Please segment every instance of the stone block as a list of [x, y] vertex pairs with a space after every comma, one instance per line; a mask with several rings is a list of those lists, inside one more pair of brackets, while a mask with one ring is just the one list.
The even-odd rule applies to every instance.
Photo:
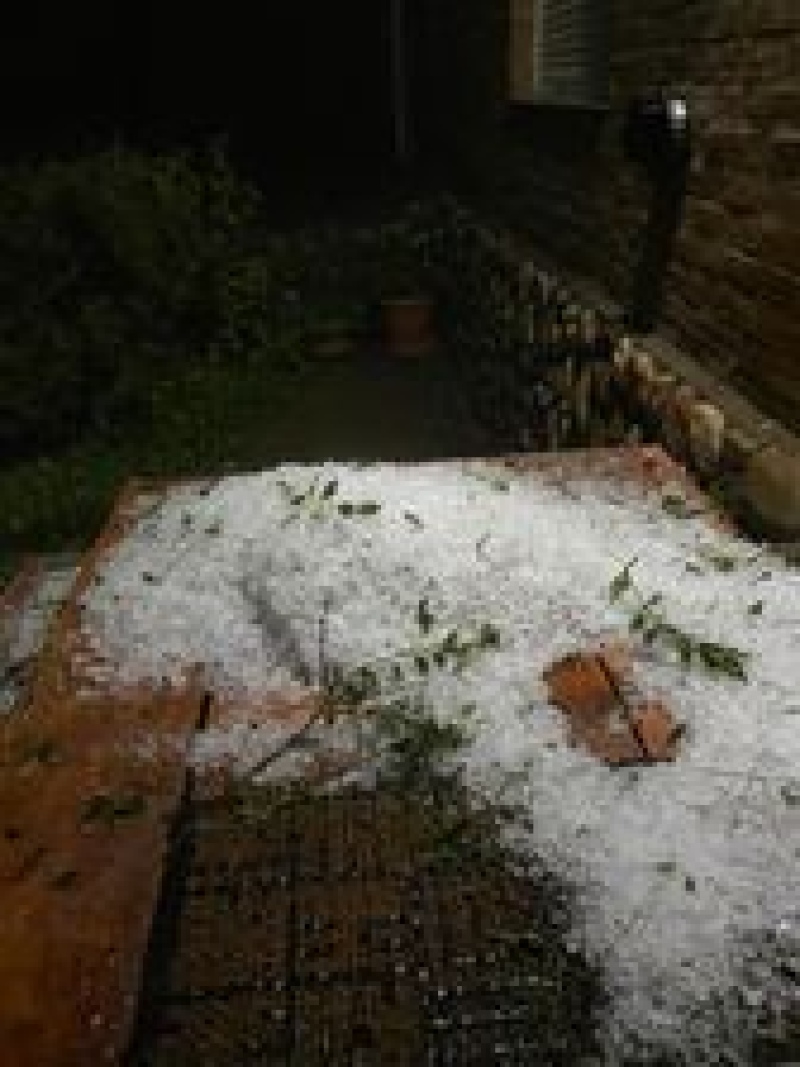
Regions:
[[613, 363], [616, 370], [621, 377], [627, 375], [634, 350], [632, 339], [626, 335], [620, 338], [615, 347], [613, 355]]
[[591, 370], [591, 402], [593, 415], [601, 417], [608, 415], [610, 409], [614, 401], [614, 368], [607, 364], [599, 363], [593, 366]]
[[754, 520], [764, 535], [787, 541], [800, 537], [800, 455], [791, 453], [776, 446], [769, 446], [755, 453], [746, 464], [741, 485], [742, 497]]
[[690, 412], [696, 400], [694, 389], [689, 384], [680, 384], [675, 387], [666, 399], [661, 413], [662, 421], [662, 431], [666, 445], [672, 455], [682, 460], [689, 453], [689, 440]]
[[647, 758], [652, 761], [671, 761], [675, 759], [677, 751], [677, 744], [681, 731], [669, 709], [661, 701], [649, 701], [636, 708], [631, 719], [631, 727]]
[[774, 177], [796, 179], [800, 174], [800, 130], [792, 126], [782, 124], [772, 135], [770, 147], [770, 172]]
[[643, 383], [642, 392], [642, 399], [652, 410], [655, 414], [661, 417], [675, 388], [675, 378], [673, 374], [656, 366], [653, 373], [647, 382]]
[[758, 448], [758, 444], [754, 437], [743, 428], [736, 425], [726, 425], [723, 438], [722, 451], [720, 458], [720, 466], [722, 470], [728, 473], [737, 475], [743, 473], [748, 462]]
[[655, 364], [651, 354], [640, 351], [635, 353], [630, 363], [630, 372], [640, 391], [648, 385], [652, 378], [655, 372]]
[[692, 406], [689, 416], [689, 436], [691, 456], [696, 467], [703, 473], [711, 473], [718, 468], [723, 446], [725, 419], [723, 412], [716, 406], [706, 402], [698, 402]]

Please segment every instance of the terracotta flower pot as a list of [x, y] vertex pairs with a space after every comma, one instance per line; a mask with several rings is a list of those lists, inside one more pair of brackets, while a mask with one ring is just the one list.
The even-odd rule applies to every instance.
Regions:
[[402, 356], [414, 356], [429, 354], [434, 345], [432, 306], [430, 299], [423, 296], [410, 296], [385, 299], [382, 304], [382, 310], [384, 337], [387, 349], [392, 354]]

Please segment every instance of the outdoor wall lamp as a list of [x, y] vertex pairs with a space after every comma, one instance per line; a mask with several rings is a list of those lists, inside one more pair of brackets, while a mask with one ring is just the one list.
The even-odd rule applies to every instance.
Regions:
[[623, 142], [626, 155], [629, 161], [642, 165], [651, 179], [658, 182], [684, 179], [691, 152], [691, 136], [688, 105], [685, 97], [657, 92], [633, 98], [627, 109], [623, 132]]
[[633, 99], [628, 106], [623, 124], [623, 147], [628, 161], [642, 167], [649, 179], [651, 200], [646, 222], [642, 231], [634, 235], [634, 268], [626, 317], [627, 325], [636, 331], [648, 332], [656, 327], [661, 310], [664, 281], [668, 272], [675, 240], [680, 227], [691, 156], [691, 135], [689, 109], [685, 98], [677, 94], [668, 95], [662, 89]]

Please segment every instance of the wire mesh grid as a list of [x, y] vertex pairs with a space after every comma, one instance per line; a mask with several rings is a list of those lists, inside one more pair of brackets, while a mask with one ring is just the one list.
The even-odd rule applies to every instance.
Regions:
[[573, 1063], [594, 1046], [592, 1018], [604, 1000], [600, 978], [567, 948], [564, 936], [565, 890], [536, 870], [512, 866], [484, 840], [485, 828], [466, 828], [453, 851], [449, 828], [464, 826], [465, 796], [404, 796], [389, 788], [353, 788], [319, 796], [286, 786], [262, 787], [260, 816], [216, 809], [192, 812], [184, 865], [175, 887], [177, 899], [154, 956], [134, 1063], [142, 1065], [261, 1063], [278, 1064], [402, 1064]]

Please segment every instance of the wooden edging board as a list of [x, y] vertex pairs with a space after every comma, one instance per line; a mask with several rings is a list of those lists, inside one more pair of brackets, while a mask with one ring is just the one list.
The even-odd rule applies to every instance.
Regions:
[[[84, 1067], [121, 1062], [130, 1041], [142, 980], [142, 970], [170, 849], [170, 839], [187, 783], [188, 749], [205, 707], [203, 692], [192, 678], [181, 691], [139, 689], [116, 697], [98, 690], [86, 698], [77, 694], [87, 681], [76, 676], [74, 650], [80, 646], [80, 598], [100, 563], [126, 533], [141, 512], [142, 498], [166, 491], [133, 480], [124, 487], [102, 534], [82, 560], [72, 590], [49, 629], [25, 709], [0, 723], [0, 1061], [16, 1067]], [[35, 584], [37, 572], [33, 559], [2, 599], [10, 612]]]

